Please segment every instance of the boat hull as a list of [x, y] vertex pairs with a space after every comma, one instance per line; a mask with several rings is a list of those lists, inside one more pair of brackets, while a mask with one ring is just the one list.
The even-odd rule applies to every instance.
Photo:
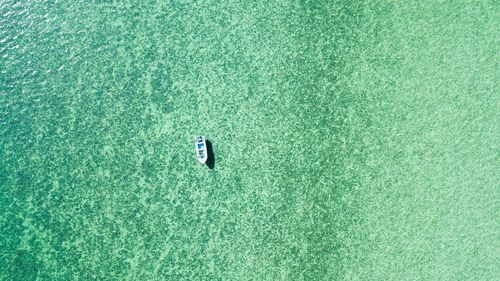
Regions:
[[195, 139], [195, 147], [196, 157], [198, 161], [202, 164], [205, 164], [208, 158], [208, 153], [207, 149], [206, 140], [204, 136], [200, 136]]

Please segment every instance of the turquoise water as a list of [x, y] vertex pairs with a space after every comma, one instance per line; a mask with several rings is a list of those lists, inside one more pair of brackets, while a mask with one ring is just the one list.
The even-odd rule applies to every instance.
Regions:
[[[495, 280], [498, 276], [500, 208], [498, 188], [500, 103], [499, 88], [500, 4], [493, 2], [422, 1], [418, 3], [390, 1], [284, 1], [270, 3], [237, 1], [162, 1], [30, 2], [2, 1], [0, 12], [0, 280]], [[192, 140], [201, 133], [212, 142], [216, 162], [213, 170], [198, 164]]]

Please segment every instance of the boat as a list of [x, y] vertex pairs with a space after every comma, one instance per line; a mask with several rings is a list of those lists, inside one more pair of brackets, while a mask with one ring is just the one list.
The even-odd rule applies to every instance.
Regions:
[[204, 136], [200, 136], [195, 139], [195, 146], [196, 156], [198, 160], [201, 164], [205, 164], [207, 160], [208, 156], [207, 149], [206, 140]]

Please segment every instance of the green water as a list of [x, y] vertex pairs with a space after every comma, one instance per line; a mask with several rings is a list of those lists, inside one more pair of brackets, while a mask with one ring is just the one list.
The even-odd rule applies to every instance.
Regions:
[[[500, 275], [499, 182], [500, 90], [500, 4], [496, 1], [359, 1], [188, 1], [171, 1], [21, 2], [1, 1], [0, 5], [0, 280], [496, 280]], [[212, 170], [196, 162], [193, 139], [201, 133], [214, 143], [215, 166]]]

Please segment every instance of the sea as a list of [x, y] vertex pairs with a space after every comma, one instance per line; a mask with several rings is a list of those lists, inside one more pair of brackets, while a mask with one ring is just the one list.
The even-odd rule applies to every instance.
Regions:
[[[285, 0], [270, 1], [218, 0], [28, 1], [0, 0], [0, 280], [497, 280], [500, 275], [500, 192], [500, 6], [497, 1]], [[210, 166], [197, 163], [193, 140], [201, 134], [213, 145]]]

